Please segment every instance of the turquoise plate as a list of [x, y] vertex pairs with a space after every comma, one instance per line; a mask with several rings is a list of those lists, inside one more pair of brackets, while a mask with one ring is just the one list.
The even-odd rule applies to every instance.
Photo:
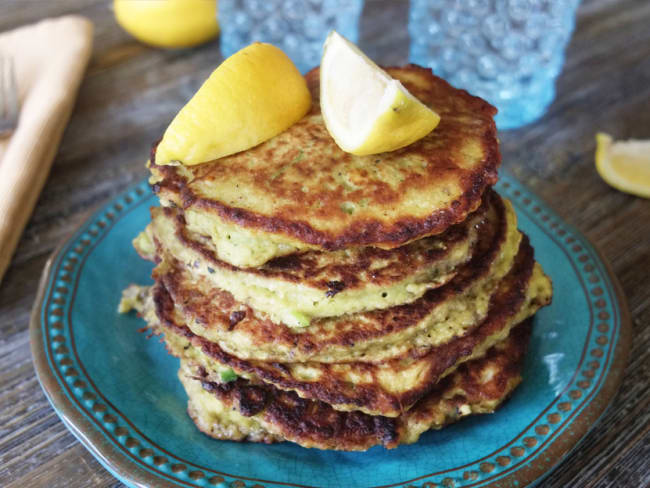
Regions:
[[522, 230], [529, 234], [539, 260], [554, 282], [554, 302], [536, 316], [533, 336], [524, 371], [524, 381], [511, 398], [496, 414], [473, 417], [439, 431], [426, 433], [417, 444], [389, 450], [378, 446], [364, 453], [326, 452], [285, 443], [270, 445], [216, 441], [200, 433], [186, 414], [186, 396], [176, 376], [178, 360], [168, 355], [159, 341], [136, 332], [144, 324], [135, 316], [115, 313], [122, 289], [131, 283], [150, 283], [151, 265], [137, 256], [130, 241], [149, 222], [148, 208], [157, 202], [144, 181], [120, 195], [96, 213], [53, 255], [44, 273], [31, 322], [31, 344], [38, 377], [51, 404], [66, 425], [111, 473], [129, 486], [182, 487], [383, 487], [484, 486], [519, 487], [536, 483], [568, 454], [599, 418], [617, 390], [626, 361], [631, 328], [625, 302], [614, 276], [592, 245], [510, 176], [502, 173], [497, 189], [514, 202]]

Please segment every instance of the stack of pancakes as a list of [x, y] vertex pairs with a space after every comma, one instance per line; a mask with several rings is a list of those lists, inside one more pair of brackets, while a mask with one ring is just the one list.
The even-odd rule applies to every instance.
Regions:
[[521, 381], [520, 371], [531, 328], [530, 317], [551, 299], [551, 284], [534, 258], [528, 238], [517, 230], [516, 216], [510, 203], [492, 190], [500, 160], [491, 105], [451, 86], [422, 68], [411, 66], [386, 70], [442, 117], [439, 126], [426, 137], [400, 150], [371, 156], [355, 156], [341, 151], [326, 130], [319, 110], [318, 69], [306, 75], [313, 98], [312, 110], [289, 130], [247, 151], [196, 166], [155, 164], [155, 148], [150, 161], [151, 183], [163, 206], [151, 209], [152, 221], [134, 243], [140, 255], [157, 263], [152, 287], [133, 286], [125, 291], [121, 309], [136, 308], [155, 332], [163, 334], [169, 352], [180, 358], [179, 377], [189, 397], [188, 413], [201, 431], [220, 439], [272, 442], [285, 440], [320, 449], [363, 450], [378, 444], [389, 448], [416, 441], [420, 435], [471, 414], [492, 412]]

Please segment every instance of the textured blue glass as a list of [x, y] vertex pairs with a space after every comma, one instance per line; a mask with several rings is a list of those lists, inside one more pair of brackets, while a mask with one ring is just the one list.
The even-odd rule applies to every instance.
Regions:
[[451, 83], [487, 100], [500, 110], [495, 122], [500, 129], [516, 128], [531, 122], [543, 115], [555, 94], [555, 80], [562, 68], [565, 49], [573, 31], [578, 0], [410, 0], [409, 22], [410, 46], [410, 62], [431, 67], [434, 73], [446, 79]]
[[218, 5], [221, 30], [221, 49], [224, 57], [228, 57], [242, 48], [257, 41], [270, 43], [279, 47], [286, 53], [303, 73], [320, 64], [322, 45], [329, 32], [334, 29], [354, 43], [358, 41], [358, 20], [363, 7], [363, 0], [219, 0]]

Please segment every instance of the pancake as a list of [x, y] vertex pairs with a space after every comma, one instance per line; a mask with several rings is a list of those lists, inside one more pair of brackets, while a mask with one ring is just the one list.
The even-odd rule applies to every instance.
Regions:
[[496, 129], [493, 119], [496, 110], [485, 101], [453, 87], [426, 69], [411, 65], [403, 68], [387, 68], [388, 73], [401, 81], [411, 93], [441, 116], [439, 126], [425, 137], [402, 149], [377, 155], [357, 156], [342, 151], [327, 132], [320, 113], [318, 68], [305, 75], [313, 98], [312, 108], [304, 118], [279, 135], [251, 149], [217, 160], [194, 166], [160, 166], [155, 164], [155, 147], [150, 158], [151, 182], [163, 205], [183, 208], [189, 230], [210, 237], [220, 259], [239, 267], [259, 266], [276, 257], [314, 249], [330, 251], [366, 246], [390, 249], [427, 236], [437, 234], [462, 221], [479, 206], [483, 191], [497, 181], [497, 169], [500, 162]]
[[396, 306], [386, 309], [313, 320], [308, 327], [295, 328], [277, 321], [234, 299], [232, 295], [195, 276], [182, 266], [164, 262], [154, 271], [154, 277], [164, 285], [182, 312], [186, 324], [193, 333], [219, 345], [225, 351], [242, 359], [254, 359], [283, 362], [346, 362], [360, 360], [367, 362], [380, 362], [407, 354], [418, 356], [418, 350], [425, 351], [456, 336], [463, 335], [467, 329], [484, 319], [487, 314], [491, 295], [495, 292], [498, 283], [512, 267], [522, 237], [516, 227], [516, 217], [510, 203], [499, 198], [493, 206], [498, 215], [482, 232], [471, 260], [459, 269], [455, 277], [446, 285], [428, 291], [419, 299], [409, 304]]
[[453, 226], [441, 235], [418, 240], [396, 249], [390, 250], [368, 247], [332, 252], [310, 252], [275, 259], [258, 268], [238, 268], [218, 259], [209, 239], [188, 230], [182, 214], [179, 210], [170, 208], [151, 208], [152, 221], [144, 232], [134, 243], [140, 254], [151, 259], [170, 259], [186, 266], [194, 277], [202, 277], [216, 287], [232, 294], [235, 299], [290, 326], [308, 326], [312, 318], [334, 316], [386, 308], [415, 301], [428, 290], [440, 286], [453, 278], [458, 267], [469, 260], [478, 235], [486, 224], [486, 214], [495, 214], [489, 208], [497, 197], [491, 191], [482, 206], [462, 223]]
[[200, 430], [208, 435], [219, 439], [236, 440], [251, 440], [259, 442], [291, 441], [305, 447], [342, 450], [365, 450], [378, 444], [391, 449], [401, 444], [416, 442], [422, 433], [431, 429], [438, 429], [467, 415], [493, 412], [508, 396], [521, 381], [521, 366], [530, 333], [530, 324], [525, 323], [514, 329], [507, 339], [490, 349], [484, 357], [465, 363], [407, 412], [396, 418], [369, 415], [359, 412], [339, 412], [324, 402], [302, 399], [293, 392], [283, 391], [265, 384], [257, 384], [241, 378], [229, 382], [219, 383], [209, 381], [199, 368], [193, 368], [182, 360], [179, 377], [188, 395], [188, 413]]
[[452, 372], [462, 363], [482, 356], [491, 347], [505, 338], [513, 327], [533, 314], [550, 300], [550, 284], [538, 265], [534, 265], [532, 249], [525, 241], [513, 268], [500, 284], [497, 292], [492, 298], [487, 318], [470, 329], [466, 333], [434, 348], [420, 357], [406, 356], [378, 364], [358, 362], [327, 364], [313, 362], [303, 363], [285, 363], [242, 360], [223, 351], [219, 346], [195, 335], [185, 327], [169, 295], [162, 286], [154, 286], [152, 307], [155, 302], [155, 314], [147, 313], [148, 323], [158, 332], [164, 332], [169, 352], [205, 370], [209, 379], [219, 381], [224, 371], [231, 369], [240, 377], [272, 384], [281, 389], [295, 391], [300, 397], [324, 401], [337, 410], [357, 410], [373, 415], [398, 416], [431, 390], [441, 378]]

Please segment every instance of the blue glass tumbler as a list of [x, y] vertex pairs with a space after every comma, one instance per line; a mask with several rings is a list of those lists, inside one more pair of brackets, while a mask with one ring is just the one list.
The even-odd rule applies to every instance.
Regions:
[[353, 42], [357, 43], [359, 18], [363, 7], [363, 0], [219, 0], [218, 5], [221, 30], [221, 48], [224, 59], [246, 46], [257, 41], [270, 43], [282, 49], [303, 73], [320, 64], [322, 45], [329, 32], [334, 29]]
[[499, 129], [510, 129], [526, 125], [542, 116], [555, 96], [555, 81], [562, 68], [565, 50], [574, 28], [578, 0], [410, 0], [409, 25], [411, 62], [432, 68], [433, 72], [453, 84], [487, 100], [498, 108], [499, 112], [495, 119]]

